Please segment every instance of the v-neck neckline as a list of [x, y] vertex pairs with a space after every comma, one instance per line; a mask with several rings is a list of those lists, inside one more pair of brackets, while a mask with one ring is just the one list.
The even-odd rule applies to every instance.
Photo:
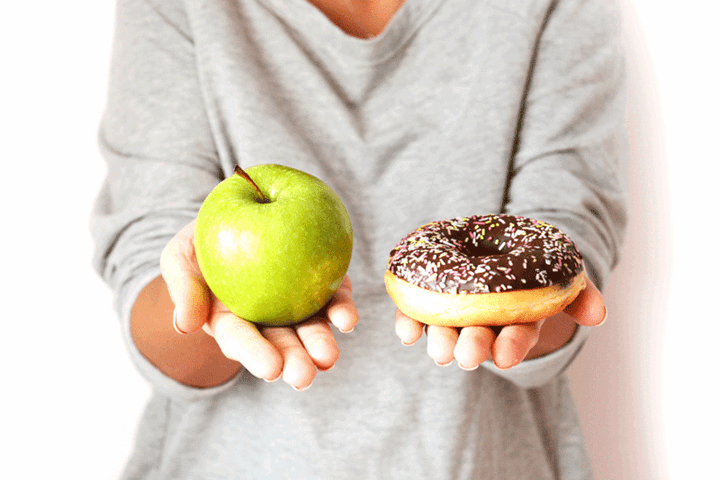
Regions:
[[297, 34], [317, 48], [326, 50], [335, 56], [343, 63], [361, 65], [371, 65], [383, 62], [389, 58], [408, 41], [417, 30], [434, 12], [443, 0], [405, 0], [382, 32], [375, 36], [367, 38], [356, 37], [347, 33], [329, 19], [322, 11], [306, 0], [258, 0]]

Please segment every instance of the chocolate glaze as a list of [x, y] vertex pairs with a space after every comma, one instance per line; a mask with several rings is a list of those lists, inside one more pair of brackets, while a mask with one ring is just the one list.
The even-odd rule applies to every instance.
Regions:
[[523, 217], [504, 215], [486, 215], [482, 216], [462, 217], [430, 223], [419, 228], [402, 239], [390, 253], [388, 270], [401, 279], [425, 289], [445, 293], [485, 293], [532, 289], [567, 283], [583, 270], [582, 257], [571, 239], [558, 229], [544, 222]]

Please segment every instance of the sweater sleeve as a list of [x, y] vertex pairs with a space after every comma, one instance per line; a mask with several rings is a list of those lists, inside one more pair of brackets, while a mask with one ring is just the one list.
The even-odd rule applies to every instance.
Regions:
[[184, 14], [177, 2], [154, 2], [150, 0], [118, 0], [106, 107], [99, 130], [99, 146], [107, 167], [105, 180], [97, 196], [91, 216], [91, 230], [95, 244], [94, 267], [112, 290], [124, 337], [134, 363], [153, 386], [173, 394], [184, 393], [197, 396], [199, 389], [191, 389], [160, 375], [158, 370], [140, 354], [132, 342], [129, 325], [130, 312], [138, 294], [147, 283], [160, 274], [159, 263], [160, 253], [173, 235], [193, 219], [206, 195], [218, 182], [221, 176], [211, 132], [202, 102], [195, 65], [192, 41]]
[[[587, 274], [600, 289], [617, 261], [626, 221], [626, 181], [624, 177], [626, 160], [625, 101], [625, 79], [617, 5], [611, 1], [558, 0], [549, 12], [540, 38], [523, 108], [505, 207], [508, 213], [541, 219], [561, 229], [576, 242], [584, 258]], [[590, 328], [579, 328], [573, 340], [563, 348], [550, 355], [527, 361], [513, 369], [497, 373], [524, 387], [536, 387], [562, 372], [575, 357], [587, 338]]]
[[625, 128], [625, 77], [617, 5], [612, 1], [558, 0], [550, 11], [540, 38], [523, 108], [505, 207], [508, 213], [541, 219], [560, 228], [576, 242], [585, 260], [589, 276], [600, 288], [618, 259], [622, 235], [626, 224], [626, 180], [627, 134]]

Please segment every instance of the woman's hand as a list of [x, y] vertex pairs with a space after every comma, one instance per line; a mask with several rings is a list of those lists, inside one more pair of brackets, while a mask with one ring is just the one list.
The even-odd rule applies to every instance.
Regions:
[[587, 286], [571, 304], [561, 313], [537, 322], [499, 327], [471, 326], [460, 329], [447, 327], [427, 326], [406, 316], [398, 309], [396, 313], [396, 333], [404, 344], [411, 345], [421, 338], [424, 329], [427, 334], [428, 340], [427, 347], [429, 356], [440, 366], [449, 365], [455, 358], [461, 368], [472, 371], [488, 358], [492, 358], [497, 368], [508, 369], [518, 364], [523, 360], [538, 357], [559, 349], [571, 340], [577, 325], [597, 326], [604, 322], [607, 313], [600, 291], [587, 277]]
[[209, 289], [200, 271], [195, 254], [193, 221], [180, 231], [165, 248], [161, 257], [162, 274], [174, 306], [173, 325], [179, 333], [188, 334], [203, 330], [214, 338], [224, 355], [238, 362], [254, 376], [273, 382], [280, 378], [298, 390], [306, 389], [311, 385], [318, 370], [328, 370], [334, 366], [340, 354], [328, 321], [343, 332], [350, 332], [358, 322], [358, 314], [351, 297], [352, 289], [350, 281], [347, 276], [328, 306], [315, 317], [293, 326], [283, 327], [262, 327], [237, 317], [228, 310]]

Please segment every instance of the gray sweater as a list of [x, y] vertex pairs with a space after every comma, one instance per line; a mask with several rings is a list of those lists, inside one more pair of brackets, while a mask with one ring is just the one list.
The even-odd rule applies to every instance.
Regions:
[[[112, 289], [130, 355], [153, 389], [124, 478], [132, 479], [495, 479], [591, 479], [581, 428], [563, 371], [578, 352], [590, 330], [583, 327], [563, 349], [502, 372], [488, 362], [474, 372], [436, 366], [421, 343], [405, 348], [394, 334], [394, 306], [384, 290], [383, 275], [390, 250], [403, 235], [429, 221], [464, 215], [504, 212], [542, 219], [566, 231], [580, 247], [592, 279], [600, 285], [616, 261], [625, 220], [623, 70], [616, 4], [606, 0], [407, 0], [382, 35], [368, 40], [347, 36], [305, 0], [119, 0], [107, 107], [98, 136], [108, 172], [93, 213], [92, 228], [96, 244], [95, 266]], [[140, 354], [129, 335], [129, 312], [140, 289], [159, 273], [159, 254], [169, 239], [195, 216], [204, 197], [224, 176], [231, 175], [234, 164], [281, 163], [323, 178], [341, 197], [350, 212], [356, 239], [350, 273], [361, 321], [352, 334], [338, 336], [341, 357], [333, 371], [321, 372], [309, 391], [295, 392], [283, 384], [267, 384], [243, 372], [222, 387], [193, 389], [167, 378]]]

